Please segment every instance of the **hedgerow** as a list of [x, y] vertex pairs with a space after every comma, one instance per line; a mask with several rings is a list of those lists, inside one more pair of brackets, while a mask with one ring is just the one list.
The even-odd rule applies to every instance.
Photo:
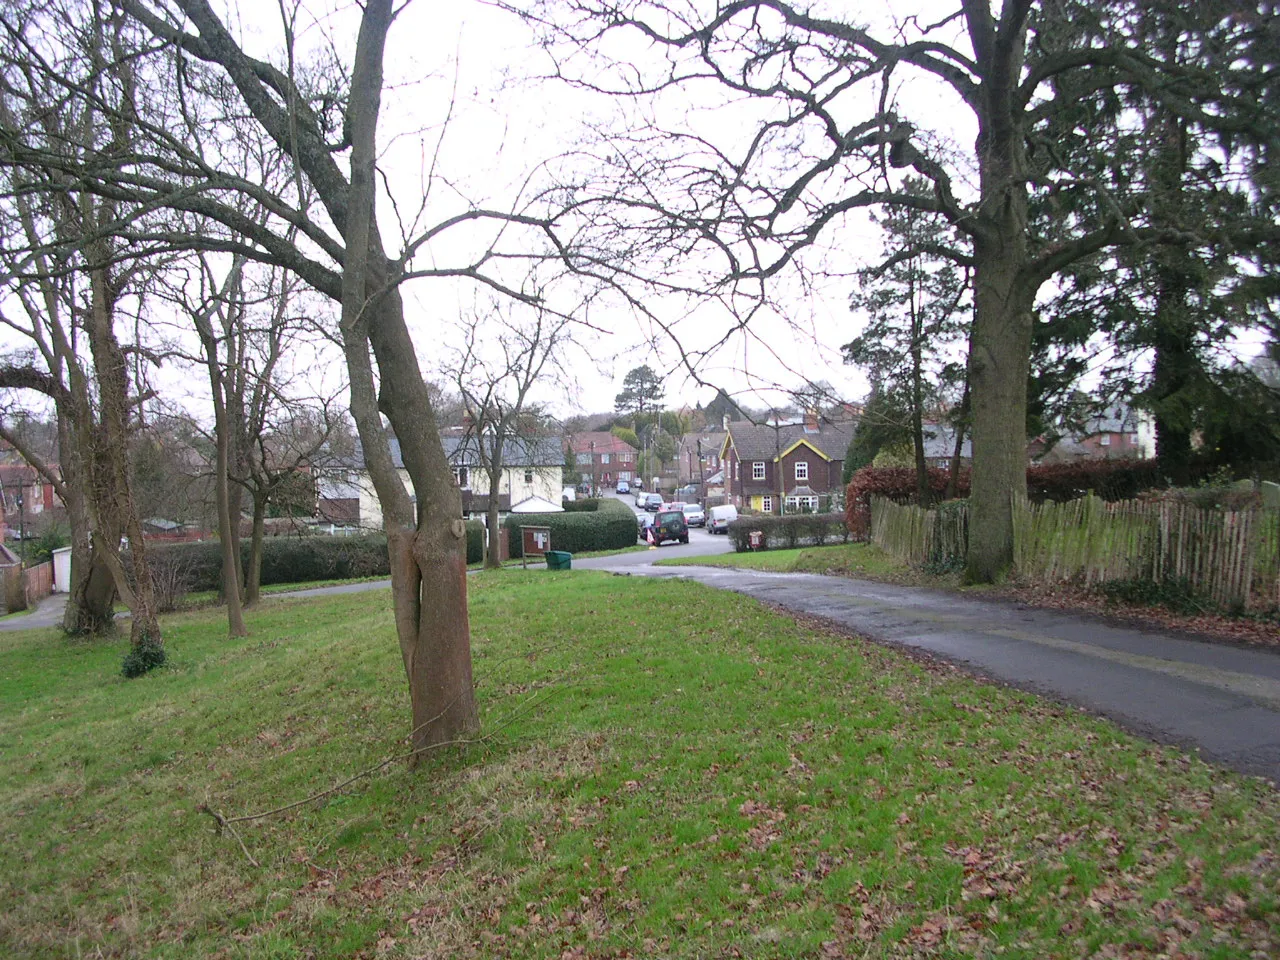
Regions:
[[637, 540], [637, 525], [634, 512], [622, 502], [610, 498], [600, 500], [595, 512], [572, 512], [541, 514], [510, 514], [503, 523], [510, 532], [511, 557], [522, 557], [523, 544], [520, 528], [530, 526], [550, 527], [552, 549], [573, 553], [614, 549], [634, 546]]

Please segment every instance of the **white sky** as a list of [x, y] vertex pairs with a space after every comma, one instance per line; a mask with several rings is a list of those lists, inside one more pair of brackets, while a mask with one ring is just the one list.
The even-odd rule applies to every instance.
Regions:
[[[563, 84], [530, 79], [548, 66], [521, 20], [483, 3], [413, 0], [392, 29], [386, 57], [386, 86], [380, 122], [381, 163], [390, 192], [380, 200], [379, 218], [387, 244], [473, 204], [504, 209], [542, 176], [541, 163], [566, 152], [583, 138], [584, 122], [616, 122], [617, 103], [573, 91]], [[770, 292], [783, 313], [754, 316], [746, 335], [736, 336], [698, 368], [700, 376], [753, 407], [786, 401], [772, 386], [800, 386], [803, 379], [828, 382], [846, 399], [862, 397], [868, 384], [859, 371], [841, 364], [838, 347], [859, 333], [859, 321], [846, 308], [854, 270], [879, 256], [880, 237], [861, 215], [823, 235], [822, 243], [805, 257], [812, 285], [803, 287], [794, 276], [783, 276]], [[624, 373], [643, 362], [668, 375], [667, 403], [710, 401], [715, 390], [695, 387], [679, 366], [673, 343], [647, 319], [616, 303], [599, 305], [588, 316], [594, 331], [581, 333], [581, 348], [566, 359], [577, 385], [549, 383], [537, 398], [561, 414], [610, 410]], [[477, 308], [484, 298], [471, 283], [428, 278], [405, 286], [406, 309], [425, 374], [438, 377], [457, 318]], [[953, 107], [940, 87], [915, 80], [894, 91], [912, 121], [971, 153], [972, 116]], [[734, 320], [718, 305], [673, 300], [646, 302], [664, 321], [677, 325], [683, 346], [695, 347], [718, 340]], [[307, 0], [313, 26], [304, 14], [301, 48], [332, 36], [349, 61], [359, 9], [348, 0]], [[246, 45], [256, 53], [280, 63], [279, 23], [275, 4], [241, 6]], [[831, 11], [883, 23], [923, 9], [927, 15], [955, 4], [887, 2], [854, 5], [832, 1]], [[688, 110], [709, 134], [731, 137], [742, 112], [710, 111], [684, 93], [674, 107]], [[455, 230], [416, 261], [415, 267], [454, 262], [477, 240]], [[171, 385], [198, 397], [199, 382], [187, 376], [180, 385], [169, 376]], [[635, 46], [637, 59], [651, 55], [644, 45]]]

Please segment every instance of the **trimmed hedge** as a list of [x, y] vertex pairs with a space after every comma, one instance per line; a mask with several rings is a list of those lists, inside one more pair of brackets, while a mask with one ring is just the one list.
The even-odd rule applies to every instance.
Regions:
[[764, 533], [764, 548], [793, 548], [798, 546], [822, 544], [836, 540], [848, 542], [851, 534], [841, 513], [818, 513], [814, 514], [742, 516], [728, 525], [727, 534], [733, 543], [737, 553], [750, 551], [749, 534], [755, 530]]
[[[353, 537], [308, 536], [266, 538], [263, 543], [261, 584], [265, 585], [390, 576], [386, 537], [380, 533]], [[189, 591], [221, 590], [222, 568], [221, 545], [215, 541], [171, 544], [148, 543], [148, 558], [153, 565], [180, 565]], [[483, 523], [469, 520], [466, 524], [467, 563], [478, 563], [482, 558]], [[242, 539], [241, 550], [243, 563], [248, 563], [249, 542]]]
[[624, 548], [634, 546], [637, 538], [637, 525], [634, 512], [623, 503], [610, 498], [597, 501], [597, 509], [593, 512], [572, 512], [541, 514], [511, 514], [504, 520], [504, 527], [511, 531], [510, 536], [511, 557], [522, 557], [523, 543], [520, 527], [543, 526], [551, 529], [551, 545], [553, 549], [568, 552], [583, 552]]
[[[1168, 487], [1168, 479], [1159, 472], [1157, 460], [1118, 459], [1085, 459], [1069, 462], [1028, 466], [1026, 473], [1028, 499], [1034, 503], [1049, 501], [1065, 502], [1077, 499], [1091, 493], [1106, 501], [1112, 502], [1137, 498], [1144, 491]], [[886, 468], [866, 467], [854, 472], [846, 491], [846, 521], [857, 539], [864, 540], [870, 535], [870, 501], [873, 496], [882, 496], [899, 503], [913, 503], [916, 499], [916, 480], [914, 468]], [[945, 496], [949, 472], [938, 468], [929, 468], [930, 488], [935, 504]], [[957, 477], [956, 498], [967, 498], [970, 492], [970, 474], [966, 468]], [[1209, 464], [1194, 464], [1192, 472], [1209, 477]]]
[[583, 498], [583, 499], [564, 501], [562, 505], [566, 512], [596, 512], [600, 509], [601, 500], [598, 498]]

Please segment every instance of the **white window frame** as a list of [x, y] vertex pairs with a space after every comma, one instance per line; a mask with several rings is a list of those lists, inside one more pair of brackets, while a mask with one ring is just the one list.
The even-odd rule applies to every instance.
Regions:
[[773, 513], [773, 496], [767, 495], [762, 497], [762, 512], [767, 513]]
[[794, 465], [794, 473], [796, 482], [809, 480], [809, 464], [807, 460], [797, 460]]
[[603, 453], [600, 458], [601, 465], [606, 465], [610, 464], [611, 455], [607, 453]]
[[1105, 433], [1100, 436], [1099, 442], [1101, 446], [1107, 446], [1111, 445], [1111, 436]]
[[452, 468], [455, 480], [460, 489], [470, 489], [469, 484], [469, 474], [467, 466], [455, 466]]
[[531, 485], [534, 481], [534, 472], [532, 468], [526, 468], [524, 472], [524, 482]]
[[734, 461], [734, 474], [733, 479], [736, 481], [740, 480], [740, 461]]
[[752, 461], [752, 481], [762, 481], [766, 479], [766, 465], [764, 461]]

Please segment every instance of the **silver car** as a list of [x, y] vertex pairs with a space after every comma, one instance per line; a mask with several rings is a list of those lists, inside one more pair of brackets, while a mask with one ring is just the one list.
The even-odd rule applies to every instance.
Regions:
[[706, 523], [706, 517], [703, 509], [699, 504], [693, 503], [684, 503], [682, 509], [686, 520], [686, 524], [691, 527], [703, 527]]

